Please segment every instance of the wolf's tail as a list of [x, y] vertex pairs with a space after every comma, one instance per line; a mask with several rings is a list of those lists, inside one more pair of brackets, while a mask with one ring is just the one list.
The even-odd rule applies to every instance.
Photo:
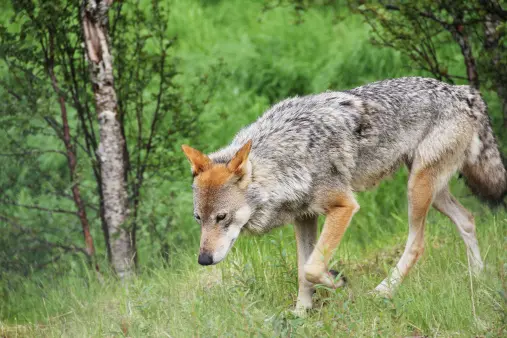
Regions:
[[503, 203], [503, 199], [507, 194], [507, 174], [500, 151], [491, 126], [485, 103], [479, 95], [478, 100], [474, 100], [473, 109], [478, 113], [480, 112], [478, 120], [480, 124], [478, 134], [470, 145], [469, 154], [462, 170], [462, 173], [466, 180], [466, 183], [472, 191], [477, 197], [493, 206], [496, 206]]

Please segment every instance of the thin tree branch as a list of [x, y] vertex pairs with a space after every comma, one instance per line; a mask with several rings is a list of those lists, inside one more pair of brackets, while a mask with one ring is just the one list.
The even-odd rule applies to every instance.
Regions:
[[12, 86], [7, 85], [3, 80], [0, 80], [0, 83], [2, 86], [8, 93], [19, 101], [22, 101], [22, 96], [14, 92], [11, 88]]
[[[68, 119], [65, 97], [59, 94], [60, 90], [56, 76], [54, 72], [55, 51], [54, 32], [49, 31], [49, 56], [46, 60], [46, 67], [54, 90], [58, 95], [58, 100], [60, 105], [60, 109], [62, 122], [62, 130], [63, 134], [62, 140], [67, 151], [68, 164], [72, 185], [71, 190], [77, 210], [77, 214], [81, 222], [86, 249], [90, 257], [94, 257], [95, 251], [92, 235], [91, 237], [90, 229], [85, 207], [82, 200], [79, 185], [75, 182], [76, 174], [77, 160], [74, 147], [71, 141], [70, 129]], [[98, 272], [98, 265], [95, 266]]]
[[22, 152], [10, 153], [0, 153], [0, 156], [26, 156], [43, 154], [48, 153], [54, 153], [63, 155], [63, 156], [67, 157], [67, 155], [65, 152], [57, 150], [37, 150], [33, 149], [35, 150], [27, 150]]
[[31, 235], [35, 241], [39, 242], [39, 243], [51, 248], [58, 248], [62, 249], [66, 252], [78, 252], [83, 253], [86, 257], [90, 257], [89, 256], [88, 252], [83, 248], [72, 245], [66, 245], [58, 243], [51, 242], [46, 240], [42, 238], [36, 233], [31, 229], [20, 224], [16, 221], [12, 219], [0, 214], [0, 220], [11, 225], [16, 229], [24, 233]]
[[77, 216], [77, 211], [73, 211], [62, 209], [57, 208], [55, 209], [48, 208], [38, 205], [29, 205], [21, 204], [16, 202], [3, 200], [0, 200], [0, 204], [7, 205], [15, 206], [17, 207], [36, 210], [48, 212], [53, 213], [69, 214], [72, 215]]

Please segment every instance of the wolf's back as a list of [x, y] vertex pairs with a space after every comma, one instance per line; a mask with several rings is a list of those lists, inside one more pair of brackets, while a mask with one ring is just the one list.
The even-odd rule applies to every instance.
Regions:
[[[394, 111], [401, 115], [412, 112], [410, 121], [418, 121], [420, 126], [429, 121], [438, 121], [441, 117], [440, 123], [444, 125], [448, 123], [463, 123], [463, 120], [470, 121], [470, 116], [474, 122], [476, 134], [469, 147], [467, 157], [463, 166], [462, 172], [467, 184], [474, 194], [484, 201], [494, 205], [501, 204], [507, 193], [507, 173], [490, 122], [486, 104], [478, 91], [468, 86], [452, 86], [433, 79], [413, 77], [380, 81], [350, 90], [350, 93], [381, 104], [389, 111]], [[437, 113], [432, 116], [421, 112], [421, 102], [428, 97], [432, 97], [430, 110], [436, 107]], [[445, 115], [446, 108], [452, 106], [453, 100], [457, 109], [462, 110], [447, 109], [451, 114]], [[408, 97], [411, 101], [407, 102]]]
[[480, 124], [477, 138], [473, 140], [469, 150], [469, 155], [463, 168], [462, 173], [466, 180], [467, 184], [474, 194], [482, 200], [494, 205], [501, 204], [507, 193], [507, 174], [500, 151], [492, 129], [487, 110], [486, 105], [478, 93], [472, 99], [470, 103], [473, 110], [479, 111], [482, 118], [479, 122]]

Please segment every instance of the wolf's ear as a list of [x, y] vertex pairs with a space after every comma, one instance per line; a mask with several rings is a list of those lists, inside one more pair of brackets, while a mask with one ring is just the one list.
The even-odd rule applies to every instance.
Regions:
[[196, 176], [207, 169], [211, 166], [212, 162], [209, 157], [197, 150], [187, 145], [182, 145], [182, 149], [190, 163], [193, 175]]
[[248, 158], [251, 148], [252, 144], [252, 140], [250, 140], [239, 149], [227, 165], [227, 168], [232, 172], [239, 176], [243, 176], [246, 172], [246, 166], [248, 162]]

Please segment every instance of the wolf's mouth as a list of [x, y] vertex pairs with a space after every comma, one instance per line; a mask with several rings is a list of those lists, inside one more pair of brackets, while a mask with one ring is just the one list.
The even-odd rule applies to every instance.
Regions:
[[237, 240], [238, 236], [233, 239], [231, 241], [228, 247], [224, 256], [224, 258], [226, 257], [232, 247], [236, 240]]
[[239, 237], [237, 236], [236, 236], [231, 242], [227, 250], [228, 253], [237, 239]]
[[215, 261], [213, 261], [212, 265], [218, 264], [220, 262], [228, 255], [228, 253], [237, 239], [238, 237], [238, 236], [231, 240], [231, 241], [228, 247], [223, 256], [219, 260]]

